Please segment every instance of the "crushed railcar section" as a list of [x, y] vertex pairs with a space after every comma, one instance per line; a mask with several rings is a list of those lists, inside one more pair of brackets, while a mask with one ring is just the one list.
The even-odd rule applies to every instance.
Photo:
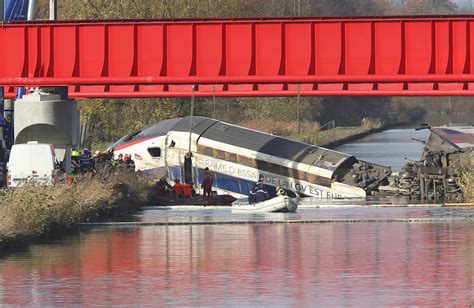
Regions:
[[[462, 197], [462, 193], [460, 185], [460, 177], [463, 172], [471, 172], [474, 160], [474, 126], [470, 125], [450, 125], [430, 128], [430, 136], [426, 142], [420, 159], [406, 164], [398, 175], [394, 177], [391, 187], [394, 191], [408, 196], [415, 199], [428, 200], [458, 199]], [[381, 188], [385, 191], [390, 191], [390, 188]]]

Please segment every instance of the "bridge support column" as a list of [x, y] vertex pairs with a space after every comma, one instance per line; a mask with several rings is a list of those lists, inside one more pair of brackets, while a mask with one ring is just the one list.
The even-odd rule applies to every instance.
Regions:
[[15, 119], [14, 123], [15, 143], [25, 143], [29, 141], [37, 141], [40, 143], [54, 144], [57, 160], [63, 161], [67, 172], [71, 173], [71, 163], [70, 152], [72, 145], [79, 144], [79, 138], [80, 116], [76, 101], [67, 98], [67, 87], [59, 88], [45, 88], [37, 89], [32, 93], [25, 95], [20, 99], [15, 102]]

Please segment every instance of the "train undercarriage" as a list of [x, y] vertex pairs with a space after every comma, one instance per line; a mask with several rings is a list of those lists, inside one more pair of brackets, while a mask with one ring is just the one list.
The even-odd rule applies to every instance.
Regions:
[[417, 161], [407, 163], [398, 174], [394, 174], [388, 187], [381, 188], [381, 191], [388, 193], [394, 193], [408, 196], [410, 198], [421, 200], [439, 201], [444, 200], [463, 200], [462, 175], [472, 172], [472, 168], [474, 161], [474, 127], [471, 125], [455, 125], [430, 128], [426, 125], [422, 128], [429, 128], [431, 133], [427, 142], [421, 141], [425, 144], [421, 158]]

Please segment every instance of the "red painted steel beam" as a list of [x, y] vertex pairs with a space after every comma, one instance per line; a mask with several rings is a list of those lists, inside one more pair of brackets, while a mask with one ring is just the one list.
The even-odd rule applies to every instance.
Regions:
[[[470, 89], [456, 90], [434, 90], [433, 87], [426, 87], [425, 91], [423, 88], [412, 90], [407, 89], [393, 90], [377, 90], [370, 88], [355, 90], [346, 89], [338, 90], [300, 90], [300, 96], [470, 96], [474, 95], [474, 86]], [[178, 97], [191, 97], [193, 94], [191, 90], [187, 91], [183, 89], [180, 91], [161, 91], [139, 90], [117, 89], [112, 91], [108, 89], [89, 89], [82, 87], [78, 89], [78, 87], [69, 87], [69, 98], [135, 98]], [[244, 90], [239, 91], [238, 90], [226, 91], [197, 91], [193, 93], [197, 97], [273, 97], [279, 96], [290, 97], [299, 95], [296, 89], [276, 91], [270, 90], [261, 91], [255, 90]], [[5, 98], [16, 98], [15, 93], [11, 88], [6, 93]]]
[[196, 96], [297, 96], [297, 84], [300, 83], [302, 96], [343, 95], [378, 95], [382, 96], [403, 95], [443, 96], [448, 95], [474, 95], [474, 16], [448, 16], [440, 17], [321, 18], [259, 19], [180, 20], [44, 22], [3, 24], [0, 28], [0, 84], [10, 86], [7, 96], [12, 96], [11, 87], [19, 85], [34, 86], [70, 86], [70, 97], [183, 97], [191, 95], [191, 85], [197, 85]]

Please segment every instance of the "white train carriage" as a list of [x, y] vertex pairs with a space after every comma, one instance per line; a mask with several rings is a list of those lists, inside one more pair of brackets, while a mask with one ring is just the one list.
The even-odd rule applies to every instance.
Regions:
[[[136, 169], [155, 177], [166, 175], [172, 178], [179, 178], [184, 182], [201, 183], [204, 168], [208, 167], [214, 175], [214, 190], [232, 194], [238, 197], [246, 196], [259, 175], [264, 175], [265, 183], [270, 191], [274, 186], [279, 185], [298, 195], [326, 198], [365, 197], [387, 181], [391, 169], [357, 160], [354, 156], [233, 125], [212, 119], [201, 117], [186, 117], [163, 121], [133, 133], [120, 139], [111, 146], [115, 149], [115, 155], [130, 154], [135, 161]], [[190, 154], [192, 152], [191, 159], [184, 158]]]

